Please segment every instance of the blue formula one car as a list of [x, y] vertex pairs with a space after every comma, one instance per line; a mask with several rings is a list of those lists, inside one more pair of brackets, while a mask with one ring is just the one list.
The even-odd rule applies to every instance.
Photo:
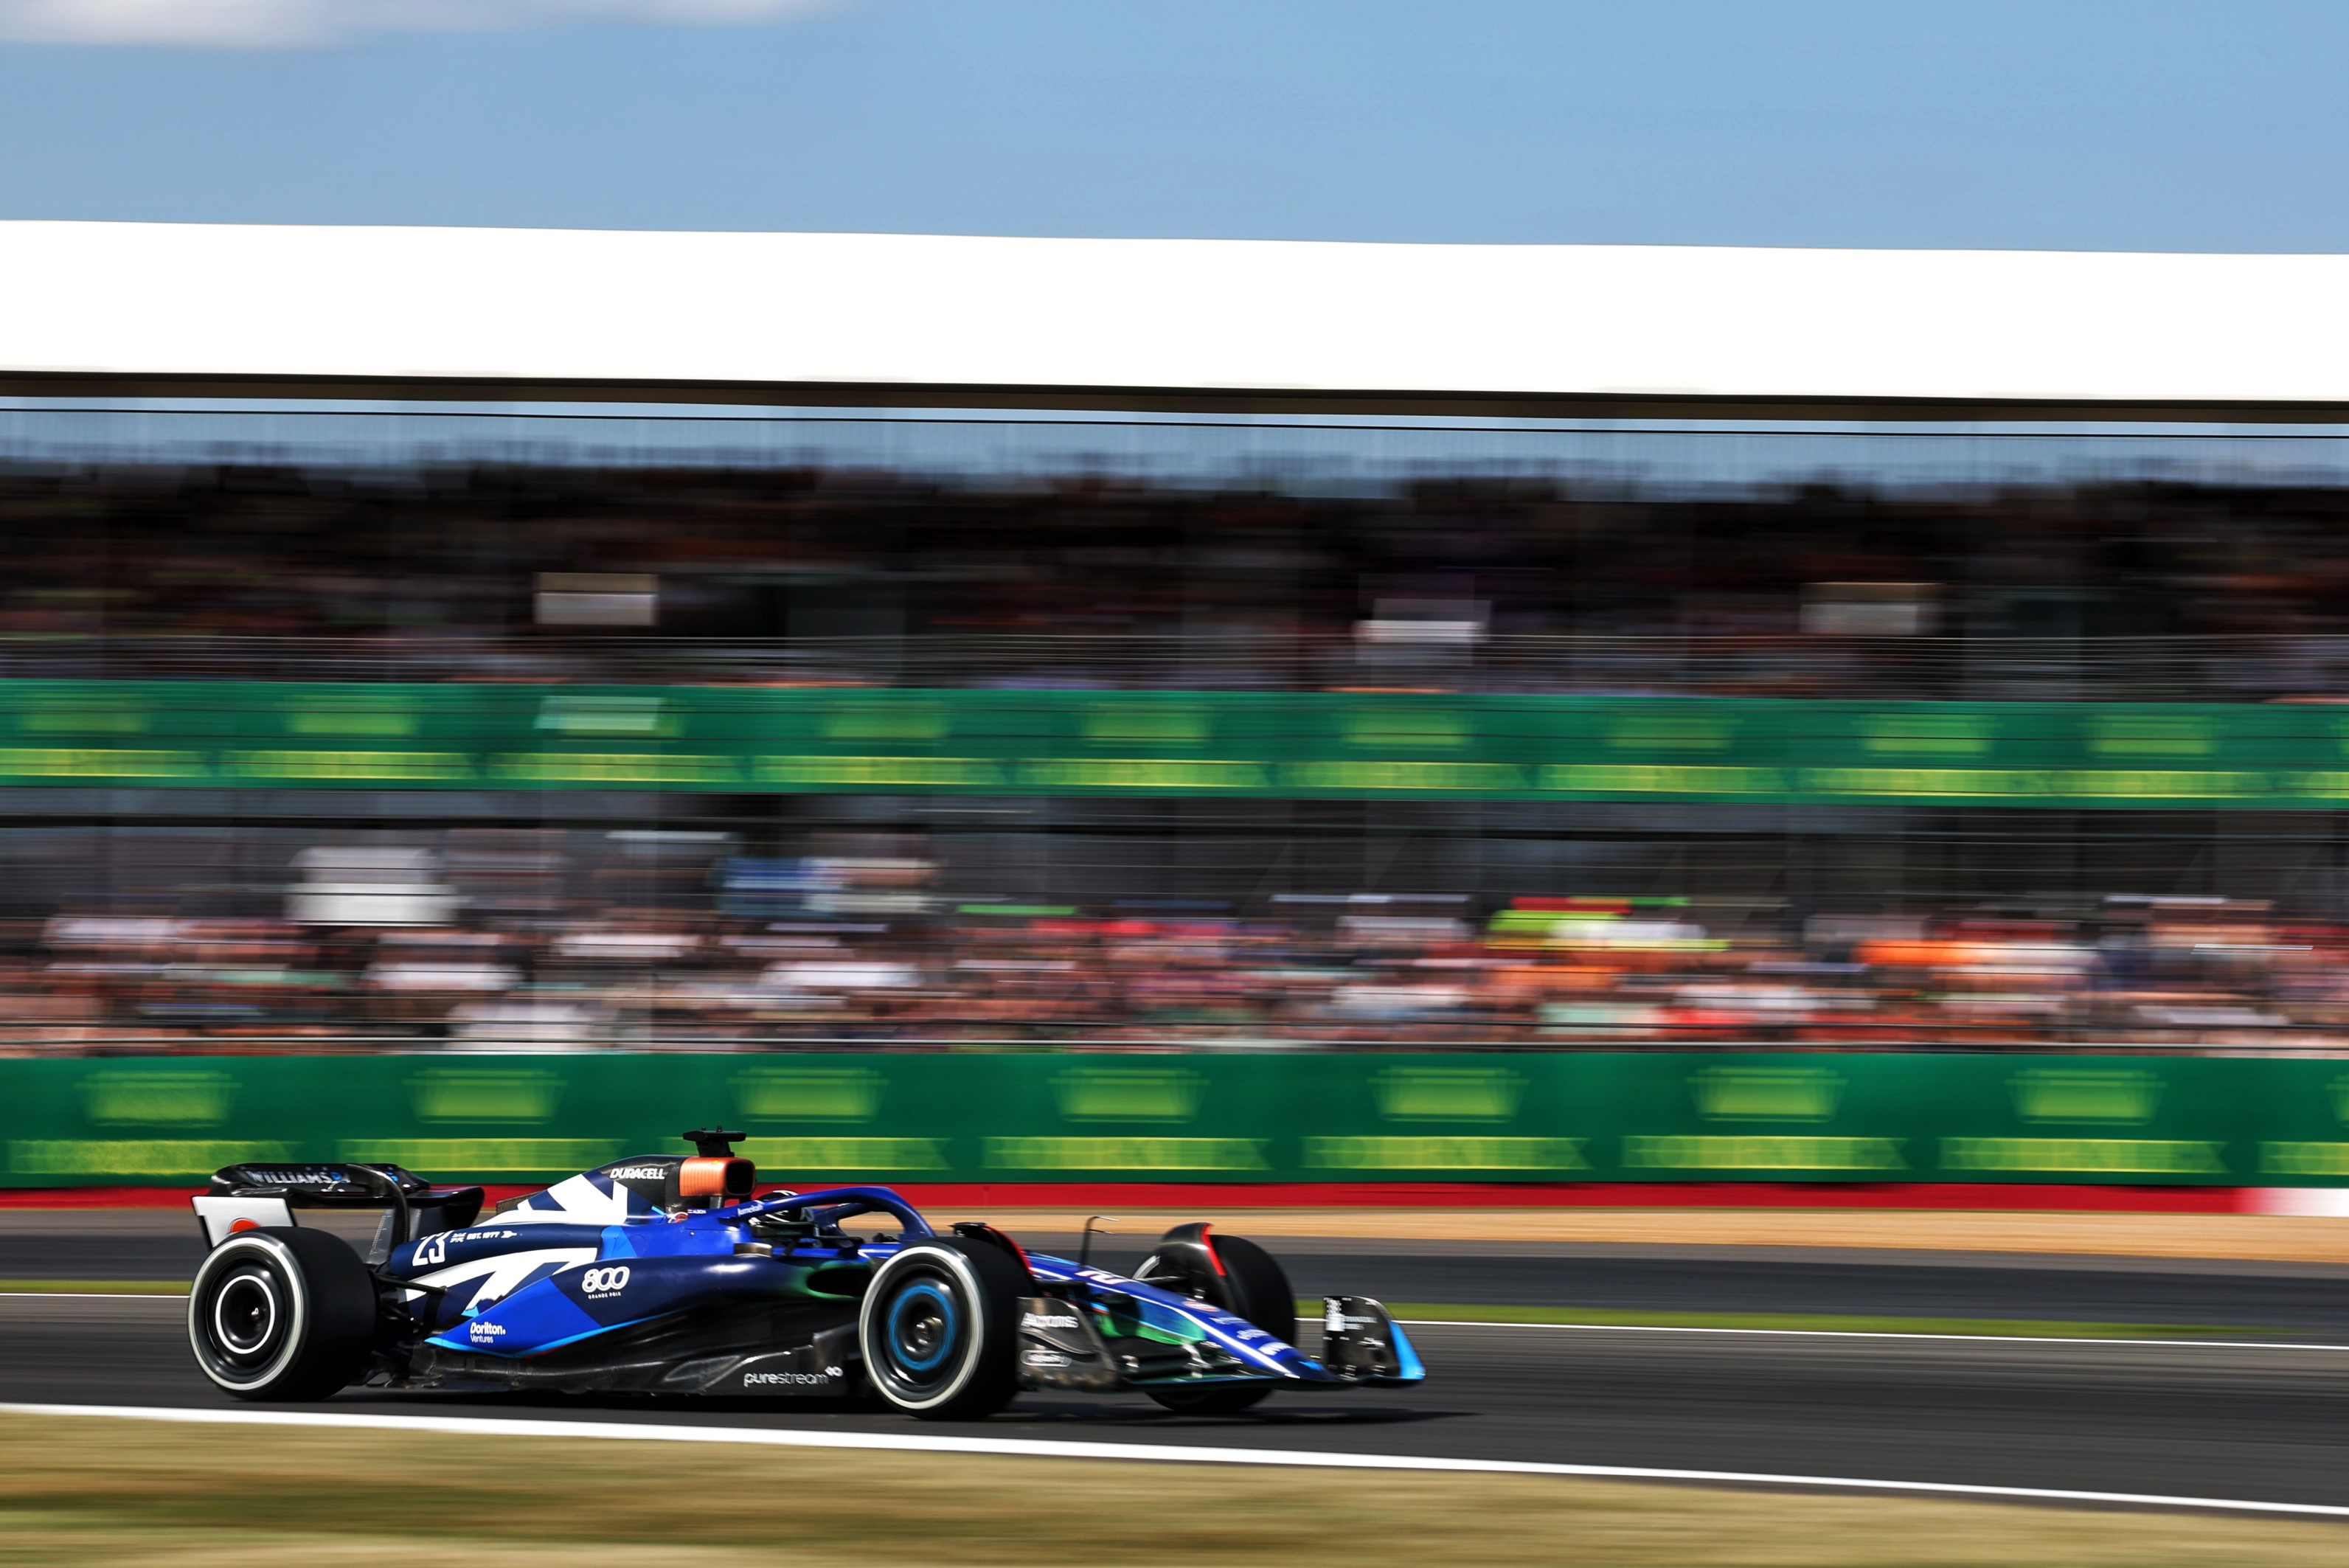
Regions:
[[[1319, 1355], [1299, 1349], [1294, 1295], [1280, 1264], [1254, 1243], [1192, 1223], [1167, 1231], [1133, 1277], [1027, 1251], [988, 1224], [960, 1223], [939, 1234], [896, 1192], [873, 1186], [755, 1195], [755, 1168], [732, 1150], [742, 1133], [689, 1132], [698, 1154], [619, 1160], [481, 1213], [482, 1189], [436, 1187], [393, 1165], [236, 1166], [220, 1171], [193, 1204], [211, 1246], [189, 1296], [189, 1336], [199, 1367], [220, 1388], [243, 1399], [309, 1400], [354, 1385], [395, 1388], [531, 1388], [574, 1393], [873, 1398], [922, 1418], [984, 1418], [1024, 1390], [1139, 1391], [1174, 1411], [1219, 1415], [1247, 1408], [1278, 1388], [1413, 1386], [1425, 1375], [1411, 1342], [1375, 1300], [1327, 1296]], [[366, 1251], [330, 1226], [296, 1224], [296, 1211], [357, 1210], [359, 1234], [371, 1210], [382, 1210]], [[861, 1216], [895, 1230], [863, 1237], [842, 1228]]]

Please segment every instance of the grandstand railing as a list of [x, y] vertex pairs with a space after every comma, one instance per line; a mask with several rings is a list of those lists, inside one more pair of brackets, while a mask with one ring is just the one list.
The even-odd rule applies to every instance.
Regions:
[[1461, 641], [1370, 641], [1352, 634], [1193, 628], [1134, 631], [947, 632], [894, 637], [769, 639], [644, 635], [593, 637], [423, 629], [317, 636], [211, 636], [48, 632], [0, 636], [0, 679], [191, 679], [973, 687], [1061, 690], [1362, 690], [1644, 696], [1751, 696], [1972, 701], [2325, 701], [2349, 697], [2349, 635], [2259, 634], [2126, 637], [1821, 636], [1792, 632], [1667, 634], [1503, 633]]
[[2338, 1056], [2349, 1046], [2341, 1031], [2280, 1028], [2206, 1035], [2187, 1032], [2131, 1032], [2052, 1023], [2024, 1031], [1992, 1024], [1940, 1027], [1925, 1038], [1915, 1033], [1838, 1033], [1830, 1039], [1799, 1030], [1716, 1035], [1692, 1033], [1659, 1038], [1597, 1033], [1577, 1037], [1532, 1030], [1454, 1029], [1372, 1036], [1353, 1033], [1276, 1034], [1181, 1026], [1102, 1034], [1084, 1032], [888, 1033], [622, 1032], [594, 1039], [549, 1039], [526, 1036], [460, 1037], [445, 1033], [150, 1033], [91, 1027], [0, 1027], [0, 1055], [308, 1054], [348, 1052], [480, 1054], [626, 1052], [921, 1052], [1214, 1050], [1307, 1052], [1538, 1051], [1720, 1052], [1844, 1051], [2180, 1054]]

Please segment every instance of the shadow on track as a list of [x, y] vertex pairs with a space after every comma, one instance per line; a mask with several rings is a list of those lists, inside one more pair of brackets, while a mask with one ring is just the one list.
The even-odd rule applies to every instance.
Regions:
[[989, 1430], [1058, 1428], [1072, 1435], [1090, 1431], [1209, 1430], [1306, 1430], [1390, 1426], [1471, 1418], [1475, 1412], [1392, 1407], [1289, 1408], [1262, 1407], [1226, 1417], [1204, 1417], [1170, 1411], [1143, 1402], [1030, 1403], [1030, 1395], [984, 1422], [929, 1423], [901, 1416], [874, 1398], [724, 1399], [636, 1394], [565, 1394], [542, 1390], [412, 1390], [354, 1389], [337, 1397], [336, 1407], [371, 1405], [382, 1410], [492, 1415], [543, 1412], [554, 1416], [643, 1417], [724, 1426], [731, 1418], [765, 1422], [799, 1417], [870, 1419], [910, 1431]]

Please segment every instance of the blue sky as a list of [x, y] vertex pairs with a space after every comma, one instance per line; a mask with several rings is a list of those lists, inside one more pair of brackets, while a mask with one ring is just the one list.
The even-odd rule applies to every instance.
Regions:
[[1912, 0], [0, 0], [0, 217], [1456, 241], [2208, 250], [2349, 250], [2349, 5], [2338, 0], [1969, 0], [1959, 5]]

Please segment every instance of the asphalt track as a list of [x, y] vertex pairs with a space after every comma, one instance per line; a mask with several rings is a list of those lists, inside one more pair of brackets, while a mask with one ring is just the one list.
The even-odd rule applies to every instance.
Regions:
[[[1280, 1243], [1302, 1292], [1339, 1283], [1402, 1298], [1733, 1311], [1929, 1312], [1933, 1315], [2245, 1324], [2289, 1332], [2292, 1344], [2118, 1343], [1427, 1325], [1414, 1330], [1433, 1376], [1415, 1391], [1279, 1397], [1257, 1415], [1221, 1421], [1173, 1417], [1138, 1397], [1026, 1397], [983, 1428], [989, 1436], [1493, 1459], [2349, 1504], [2349, 1271], [2312, 1266], [1903, 1254], [1883, 1256], [1714, 1249], [1705, 1253], [1461, 1243], [1382, 1262], [1356, 1241]], [[192, 1370], [175, 1299], [0, 1294], [0, 1402], [204, 1407], [226, 1404]], [[897, 1417], [777, 1402], [699, 1407], [645, 1401], [353, 1394], [335, 1402], [345, 1410], [905, 1431]], [[11, 1228], [0, 1248], [0, 1273], [22, 1278], [103, 1277], [71, 1230]], [[162, 1237], [154, 1235], [142, 1273], [161, 1278]], [[126, 1225], [113, 1245], [149, 1240]]]
[[[2349, 1341], [2349, 1265], [1862, 1250], [1420, 1241], [1385, 1251], [1359, 1240], [1280, 1238], [1268, 1241], [1304, 1295], [1340, 1290], [1394, 1302], [1557, 1306], [1609, 1311], [1874, 1315], [2239, 1327]], [[186, 1281], [203, 1252], [192, 1219], [174, 1212], [30, 1212], [0, 1215], [0, 1280]], [[1095, 1262], [1129, 1269], [1142, 1255], [1133, 1240], [1119, 1236], [1096, 1244]], [[1037, 1250], [1076, 1256], [1076, 1236], [1023, 1235]]]

